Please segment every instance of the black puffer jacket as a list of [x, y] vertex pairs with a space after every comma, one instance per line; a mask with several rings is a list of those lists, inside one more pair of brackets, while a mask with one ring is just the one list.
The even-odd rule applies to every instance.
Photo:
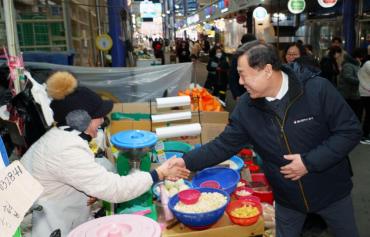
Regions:
[[[289, 87], [287, 95], [289, 100], [283, 121], [271, 110], [264, 98], [253, 100], [245, 93], [239, 101], [230, 118], [229, 124], [221, 135], [211, 142], [186, 154], [184, 158], [187, 167], [191, 170], [199, 170], [220, 163], [235, 154], [246, 144], [252, 144], [258, 154], [262, 157], [264, 164], [264, 171], [273, 189], [276, 201], [283, 206], [304, 212], [315, 212], [344, 197], [350, 193], [352, 186], [350, 165], [347, 155], [359, 142], [361, 135], [361, 131], [359, 122], [349, 106], [345, 102], [343, 98], [328, 80], [317, 76], [317, 73], [293, 64], [291, 69], [283, 66], [282, 70], [289, 75]], [[286, 154], [297, 154], [301, 154], [309, 172], [298, 181], [292, 181], [283, 177], [279, 168], [290, 162], [282, 157]]]

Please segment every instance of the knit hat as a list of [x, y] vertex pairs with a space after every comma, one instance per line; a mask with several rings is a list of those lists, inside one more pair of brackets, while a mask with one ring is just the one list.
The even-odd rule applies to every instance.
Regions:
[[54, 113], [54, 120], [60, 125], [66, 125], [66, 116], [72, 111], [79, 110], [83, 110], [87, 112], [89, 116], [93, 119], [103, 117], [107, 115], [111, 111], [113, 107], [113, 101], [104, 100], [97, 94], [91, 90], [85, 87], [79, 86], [76, 79], [73, 75], [68, 72], [56, 72], [48, 78], [47, 83], [46, 81], [48, 94], [53, 100], [50, 105], [50, 106]]

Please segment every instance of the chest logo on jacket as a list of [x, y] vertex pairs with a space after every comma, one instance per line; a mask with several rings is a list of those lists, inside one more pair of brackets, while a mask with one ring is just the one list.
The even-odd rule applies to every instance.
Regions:
[[312, 116], [304, 118], [301, 119], [298, 119], [293, 121], [293, 124], [299, 124], [305, 122], [307, 122], [312, 120], [315, 118]]

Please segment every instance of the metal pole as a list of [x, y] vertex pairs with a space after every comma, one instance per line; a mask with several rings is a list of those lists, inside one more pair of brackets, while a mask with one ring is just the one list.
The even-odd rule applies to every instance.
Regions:
[[[62, 1], [64, 24], [65, 34], [67, 49], [67, 51], [69, 51], [73, 50], [72, 37], [71, 24], [69, 8], [69, 1]], [[5, 1], [7, 0], [3, 0]]]
[[342, 8], [343, 22], [343, 31], [345, 39], [345, 49], [348, 53], [352, 53], [353, 49], [355, 45], [355, 39], [356, 37], [354, 25], [355, 25], [355, 6], [351, 0], [343, 0], [342, 4], [343, 4]]
[[[7, 46], [10, 58], [11, 57], [15, 57], [20, 54], [19, 53], [19, 44], [17, 34], [16, 22], [15, 17], [15, 12], [14, 8], [13, 1], [5, 0], [3, 0], [4, 11], [6, 30], [7, 42]], [[17, 76], [14, 81], [14, 87], [15, 91], [17, 94], [21, 91], [19, 78]]]
[[112, 67], [126, 67], [126, 49], [123, 41], [122, 40], [122, 21], [120, 13], [123, 9], [126, 4], [126, 7], [128, 2], [120, 0], [108, 0], [107, 3], [109, 7], [108, 9], [109, 29], [109, 33], [111, 37], [113, 42], [113, 46], [111, 50], [112, 62]]
[[19, 45], [17, 36], [17, 32], [15, 16], [13, 1], [5, 0], [3, 0], [4, 11], [6, 30], [7, 42], [7, 46], [9, 54], [9, 56], [17, 56], [19, 51]]
[[[98, 35], [101, 35], [102, 33], [101, 26], [100, 9], [98, 5], [99, 5], [99, 0], [95, 0], [96, 8], [96, 17], [98, 29]], [[103, 68], [104, 66], [104, 56], [103, 51], [99, 50], [99, 56], [100, 64]]]

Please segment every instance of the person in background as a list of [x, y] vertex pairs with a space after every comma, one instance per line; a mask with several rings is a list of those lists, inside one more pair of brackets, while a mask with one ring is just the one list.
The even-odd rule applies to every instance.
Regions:
[[35, 179], [39, 180], [44, 189], [36, 204], [43, 206], [43, 211], [34, 211], [32, 215], [32, 237], [50, 236], [53, 231], [60, 229], [62, 237], [66, 236], [72, 229], [87, 221], [90, 216], [91, 197], [101, 199], [113, 203], [128, 201], [139, 196], [150, 189], [153, 183], [168, 177], [186, 178], [190, 172], [183, 168], [168, 167], [168, 162], [149, 172], [136, 171], [126, 176], [122, 176], [109, 172], [103, 167], [94, 161], [94, 154], [89, 147], [89, 141], [97, 136], [98, 129], [103, 122], [103, 118], [110, 112], [113, 106], [112, 101], [102, 100], [96, 93], [85, 87], [78, 86], [76, 78], [68, 72], [56, 72], [47, 79], [47, 92], [53, 99], [50, 105], [54, 113], [54, 118], [57, 124], [47, 132], [36, 142], [28, 150], [21, 159], [22, 163]]
[[186, 41], [181, 41], [181, 42], [177, 50], [177, 54], [180, 63], [187, 62], [191, 62], [190, 55], [189, 46]]
[[336, 87], [337, 85], [337, 78], [340, 72], [338, 62], [341, 57], [342, 53], [342, 49], [340, 47], [336, 46], [331, 46], [329, 49], [328, 55], [322, 58], [320, 62], [321, 75], [320, 76], [327, 79]]
[[213, 50], [215, 50], [215, 54], [212, 58], [211, 56], [207, 66], [208, 74], [207, 79], [203, 87], [210, 91], [213, 95], [218, 97], [223, 101], [225, 101], [226, 97], [226, 93], [228, 81], [228, 73], [229, 65], [226, 56], [221, 47], [217, 47]]
[[306, 53], [302, 45], [298, 43], [290, 43], [286, 48], [284, 52], [284, 59], [286, 63], [290, 63], [294, 61], [296, 59], [302, 56], [305, 56], [306, 54]]
[[361, 115], [362, 111], [359, 90], [359, 84], [358, 73], [361, 63], [361, 59], [362, 61], [364, 56], [361, 48], [357, 48], [353, 50], [352, 57], [348, 54], [344, 55], [344, 60], [342, 65], [342, 69], [338, 77], [338, 90], [342, 95], [357, 116], [360, 122], [361, 120]]
[[161, 60], [162, 65], [164, 65], [164, 46], [163, 39], [159, 38], [157, 38], [157, 40], [156, 38], [154, 42], [153, 40], [152, 47], [154, 52], [155, 58], [160, 58]]
[[200, 51], [202, 50], [202, 49], [198, 40], [194, 42], [191, 52], [191, 58], [195, 59], [195, 60], [199, 58]]
[[[241, 85], [239, 83], [239, 79], [240, 77], [237, 70], [237, 58], [234, 56], [233, 55], [230, 67], [230, 75], [229, 84], [230, 90], [232, 94], [234, 99], [238, 100], [240, 96], [246, 92], [245, 88]], [[244, 34], [241, 39], [241, 44], [239, 47], [244, 44], [248, 42], [256, 40], [256, 37], [252, 34]]]
[[276, 208], [276, 237], [299, 237], [306, 217], [307, 213], [316, 213], [323, 217], [336, 237], [359, 237], [355, 221], [351, 195], [352, 183], [351, 179], [352, 173], [348, 157], [349, 152], [359, 143], [362, 133], [358, 119], [343, 98], [328, 80], [323, 79], [303, 66], [292, 67], [296, 62], [291, 65], [282, 65], [276, 50], [271, 46], [253, 40], [239, 48], [236, 53], [240, 78], [240, 82], [248, 92], [242, 95], [229, 119], [229, 123], [224, 130], [218, 137], [206, 144], [185, 154], [183, 158], [170, 160], [172, 166], [186, 167], [194, 172], [217, 164], [228, 159], [237, 153], [247, 144], [252, 144], [256, 152], [262, 157], [264, 172], [273, 190]]
[[203, 50], [205, 53], [209, 53], [209, 50], [210, 52], [211, 46], [209, 40], [206, 38], [205, 37], [203, 44]]
[[364, 113], [363, 130], [363, 136], [360, 142], [363, 144], [370, 144], [370, 60], [367, 60], [359, 70], [358, 75], [359, 83], [360, 81], [359, 90], [360, 96], [363, 110], [365, 114]]
[[331, 46], [334, 46], [342, 48], [342, 38], [338, 36], [334, 36], [331, 41]]

